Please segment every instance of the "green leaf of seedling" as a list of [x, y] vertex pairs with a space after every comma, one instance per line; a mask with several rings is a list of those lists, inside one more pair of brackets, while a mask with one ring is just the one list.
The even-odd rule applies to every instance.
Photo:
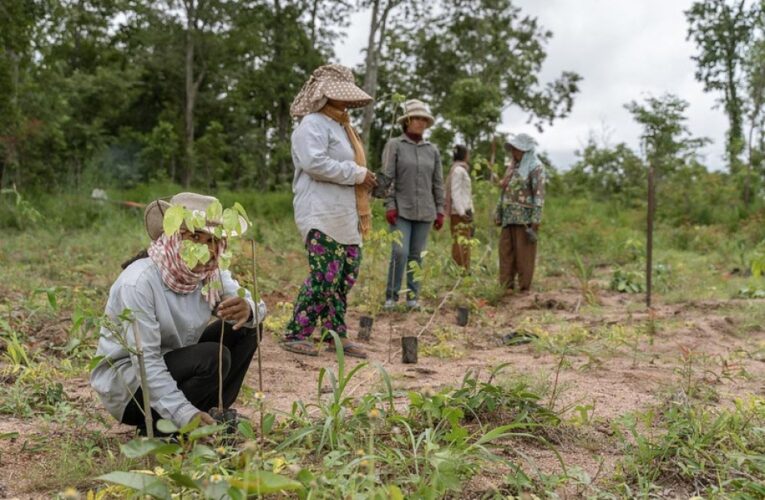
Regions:
[[208, 262], [211, 257], [208, 246], [206, 245], [195, 243], [193, 248], [194, 254], [198, 261], [203, 264]]
[[204, 212], [196, 211], [191, 211], [185, 210], [184, 222], [188, 230], [192, 232], [202, 229], [206, 226], [207, 220]]
[[241, 226], [241, 222], [239, 213], [235, 210], [231, 209], [227, 209], [223, 211], [222, 219], [223, 223], [223, 227], [227, 235], [230, 236], [234, 235], [237, 236], [241, 236], [242, 230]]
[[184, 474], [180, 473], [172, 473], [168, 475], [174, 482], [180, 486], [195, 490], [199, 490], [199, 485], [192, 479], [188, 476]]
[[189, 269], [193, 269], [199, 263], [194, 247], [196, 244], [188, 240], [184, 240], [181, 245], [180, 255], [182, 259], [186, 265]]
[[[205, 445], [196, 444], [189, 455], [189, 460], [194, 461], [201, 459], [205, 459], [210, 461], [214, 461], [219, 459], [218, 455], [214, 450], [209, 447]], [[201, 428], [196, 430], [198, 431], [205, 428]], [[221, 430], [224, 427], [219, 426]]]
[[240, 298], [245, 298], [246, 296], [246, 290], [244, 287], [240, 287], [237, 291], [237, 296]]
[[209, 261], [211, 256], [207, 245], [191, 242], [193, 241], [185, 240], [182, 242], [180, 254], [185, 264], [191, 269], [195, 267], [200, 263], [204, 264]]
[[94, 356], [91, 360], [88, 365], [88, 371], [91, 371], [106, 357], [102, 355], [99, 356]]
[[187, 434], [193, 431], [199, 427], [201, 423], [201, 417], [197, 416], [194, 418], [185, 425], [179, 429], [179, 433], [183, 434]]
[[257, 437], [254, 431], [250, 422], [248, 421], [241, 421], [237, 426], [239, 433], [247, 439], [253, 440]]
[[179, 431], [178, 427], [171, 421], [166, 419], [160, 419], [157, 423], [157, 429], [161, 432], [168, 434], [171, 434]]
[[153, 497], [162, 499], [170, 498], [170, 494], [168, 489], [164, 482], [155, 476], [134, 472], [115, 471], [98, 477], [97, 479], [127, 487], [128, 488]]
[[263, 416], [263, 426], [262, 431], [264, 435], [268, 435], [271, 431], [275, 422], [275, 415], [270, 413]]
[[213, 231], [213, 236], [218, 239], [222, 239], [223, 237], [223, 228], [220, 226], [214, 226]]
[[218, 259], [218, 266], [220, 270], [225, 270], [229, 269], [232, 260], [231, 255], [229, 252], [225, 252], [221, 254], [220, 255]]
[[196, 429], [189, 434], [189, 440], [194, 441], [198, 439], [212, 435], [222, 430], [226, 427], [222, 425], [205, 425], [207, 426], [200, 427]]
[[215, 200], [208, 206], [205, 212], [208, 220], [216, 220], [220, 219], [223, 212], [223, 208], [220, 202]]
[[19, 435], [19, 433], [15, 431], [11, 432], [8, 432], [0, 433], [0, 440], [4, 440], [7, 439], [11, 440], [16, 439]]
[[243, 217], [248, 224], [252, 225], [251, 220], [243, 206], [238, 202], [235, 202], [233, 208], [237, 213]]
[[142, 438], [133, 440], [119, 446], [123, 454], [128, 458], [140, 458], [150, 454], [154, 455], [161, 454], [167, 454], [172, 453], [180, 449], [180, 448], [177, 444], [164, 442], [158, 439], [152, 439]]
[[231, 478], [230, 483], [234, 486], [247, 490], [248, 493], [262, 495], [283, 492], [292, 492], [301, 491], [305, 488], [300, 482], [284, 476], [267, 471], [248, 472], [242, 474], [241, 478]]
[[184, 207], [180, 205], [173, 205], [166, 210], [163, 220], [163, 230], [165, 234], [169, 236], [174, 234], [179, 231], [184, 221], [186, 211]]

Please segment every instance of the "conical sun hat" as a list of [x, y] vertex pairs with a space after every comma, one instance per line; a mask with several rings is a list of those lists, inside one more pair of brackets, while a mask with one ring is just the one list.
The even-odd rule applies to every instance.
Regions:
[[328, 99], [345, 102], [348, 108], [362, 107], [371, 103], [374, 99], [356, 85], [354, 75], [350, 69], [341, 65], [334, 64], [322, 66], [316, 69], [295, 98], [290, 108], [290, 114], [294, 117], [301, 117], [311, 113], [318, 112], [326, 103]]

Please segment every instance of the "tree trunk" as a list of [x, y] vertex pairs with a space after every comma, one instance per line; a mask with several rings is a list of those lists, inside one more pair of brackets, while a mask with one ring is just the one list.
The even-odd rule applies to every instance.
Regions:
[[[276, 122], [277, 130], [277, 137], [280, 144], [289, 143], [289, 128], [291, 120], [289, 104], [283, 95], [278, 99], [277, 108]], [[278, 28], [281, 21], [282, 14], [281, 1], [275, 0], [274, 5], [275, 10], [276, 26], [274, 40], [274, 60], [277, 61], [277, 69], [283, 71], [288, 68], [281, 68], [282, 62], [282, 55], [284, 47], [284, 31]], [[285, 161], [284, 157], [280, 156], [278, 160], [277, 171], [278, 182], [283, 183], [288, 181], [292, 170], [289, 162]]]
[[318, 5], [321, 0], [313, 0], [312, 5], [311, 12], [310, 31], [310, 35], [311, 45], [315, 47], [316, 41], [316, 25], [318, 10]]
[[[374, 98], [376, 94], [377, 80], [377, 61], [378, 57], [375, 37], [380, 27], [380, 19], [378, 19], [380, 4], [380, 0], [373, 0], [372, 9], [365, 64], [365, 77], [363, 87], [366, 93]], [[371, 126], [374, 116], [374, 104], [364, 108], [362, 123], [362, 131], [361, 136], [364, 143], [368, 144]]]
[[183, 182], [185, 187], [188, 188], [192, 182], [194, 171], [194, 111], [196, 96], [194, 73], [194, 35], [193, 31], [196, 23], [195, 0], [184, 0], [186, 11], [185, 56], [185, 91], [186, 95], [184, 120], [185, 118], [185, 151], [186, 169]]

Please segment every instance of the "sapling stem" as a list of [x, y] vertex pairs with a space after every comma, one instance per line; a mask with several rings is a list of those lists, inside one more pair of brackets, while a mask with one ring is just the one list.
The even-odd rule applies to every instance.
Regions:
[[[220, 415], [223, 416], [224, 409], [223, 404], [223, 351], [224, 343], [223, 343], [225, 331], [225, 320], [221, 318], [221, 327], [219, 343], [218, 364], [218, 410]], [[222, 300], [223, 282], [220, 267], [218, 267], [218, 274], [221, 286], [221, 302]]]
[[134, 319], [133, 324], [133, 329], [136, 348], [136, 355], [138, 359], [139, 367], [139, 374], [141, 381], [143, 400], [145, 424], [146, 426], [147, 435], [150, 439], [154, 437], [153, 426], [153, 422], [150, 399], [150, 391], [148, 383], [148, 377], [146, 371], [140, 331], [138, 324]]
[[[256, 244], [254, 238], [251, 240], [252, 262], [253, 286], [253, 300], [255, 307], [253, 312], [255, 324], [255, 330], [258, 337], [257, 354], [258, 376], [258, 389], [261, 394], [263, 393], [262, 361], [261, 350], [261, 343], [263, 336], [261, 336], [259, 310], [259, 289], [257, 275]], [[264, 421], [263, 408], [262, 410], [263, 401], [260, 399], [258, 408], [260, 419], [260, 453], [262, 454], [264, 439], [264, 430], [263, 432]]]

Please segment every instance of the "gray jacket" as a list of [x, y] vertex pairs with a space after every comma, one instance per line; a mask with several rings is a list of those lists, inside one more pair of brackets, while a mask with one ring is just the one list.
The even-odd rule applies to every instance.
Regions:
[[404, 134], [388, 141], [383, 152], [383, 174], [392, 181], [385, 200], [386, 210], [396, 209], [399, 216], [409, 220], [430, 222], [436, 219], [436, 213], [444, 213], [444, 182], [440, 155], [437, 148], [427, 140], [416, 143]]

